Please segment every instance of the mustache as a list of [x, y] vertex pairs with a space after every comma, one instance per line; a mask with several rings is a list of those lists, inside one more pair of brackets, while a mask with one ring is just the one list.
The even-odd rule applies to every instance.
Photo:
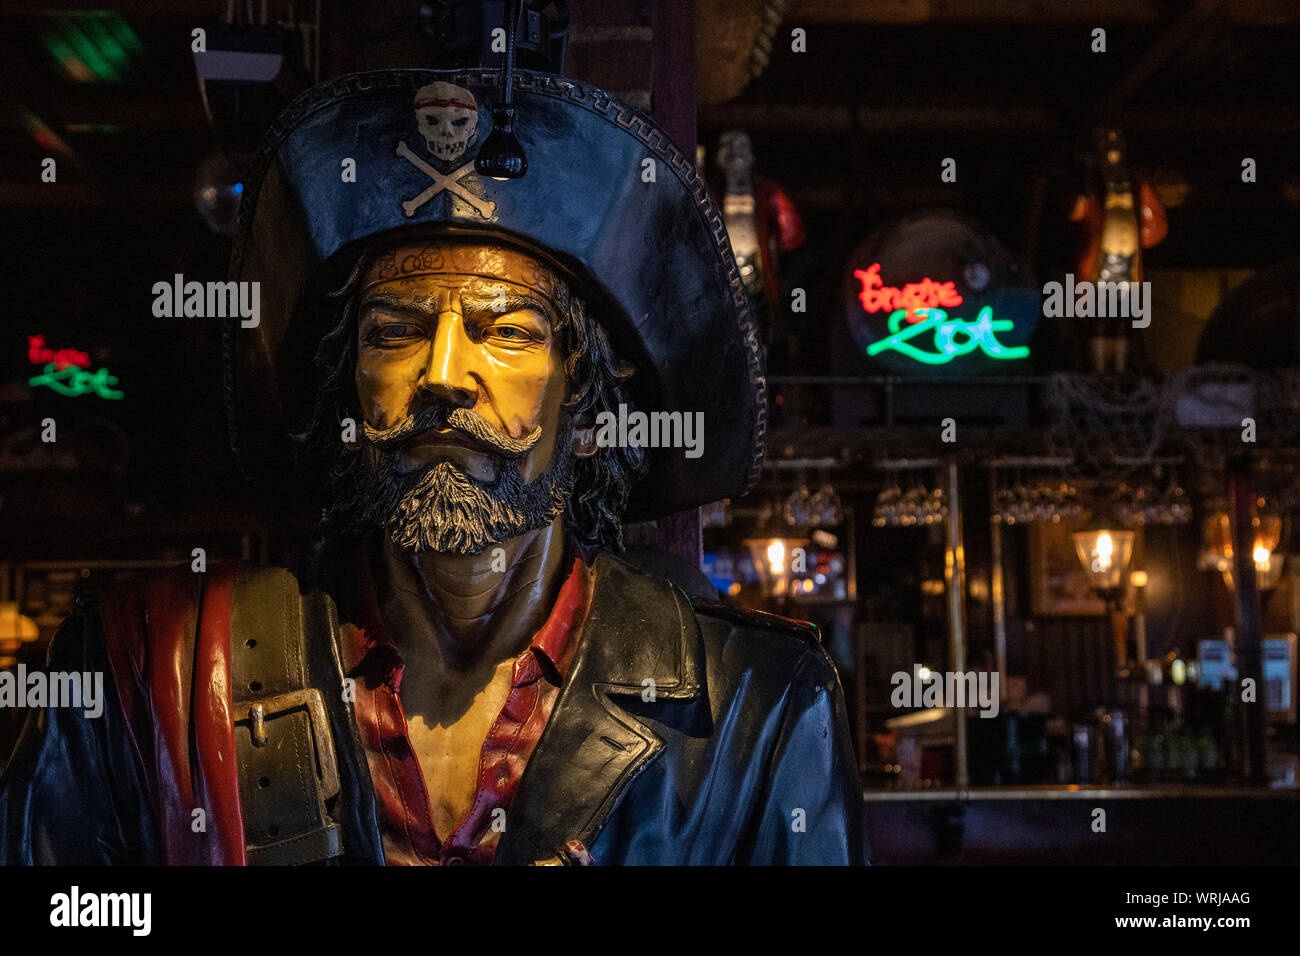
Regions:
[[380, 451], [392, 451], [415, 435], [431, 429], [453, 428], [465, 433], [502, 458], [510, 460], [521, 458], [533, 449], [541, 438], [542, 430], [540, 426], [524, 437], [514, 438], [502, 433], [485, 419], [467, 408], [458, 407], [450, 410], [441, 406], [432, 406], [420, 410], [392, 427], [378, 430], [365, 422], [363, 427], [367, 440]]

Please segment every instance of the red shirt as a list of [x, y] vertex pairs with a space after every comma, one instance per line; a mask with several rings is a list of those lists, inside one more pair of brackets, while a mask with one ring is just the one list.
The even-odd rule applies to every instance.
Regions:
[[407, 722], [399, 696], [404, 663], [396, 644], [384, 627], [369, 569], [362, 563], [358, 577], [358, 621], [341, 624], [344, 673], [356, 679], [355, 713], [372, 780], [387, 865], [490, 865], [525, 767], [545, 727], [576, 648], [588, 597], [587, 567], [577, 557], [548, 618], [528, 646], [514, 661], [511, 689], [482, 746], [475, 793], [470, 810], [450, 834], [441, 837], [434, 830], [425, 780], [407, 732]]

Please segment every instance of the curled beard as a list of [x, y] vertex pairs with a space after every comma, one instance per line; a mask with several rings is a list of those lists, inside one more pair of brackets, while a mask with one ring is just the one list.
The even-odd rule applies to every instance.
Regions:
[[368, 523], [382, 527], [397, 546], [417, 553], [431, 551], [473, 555], [525, 533], [546, 527], [564, 512], [573, 488], [575, 456], [570, 442], [562, 438], [568, 434], [568, 415], [562, 415], [551, 460], [546, 470], [531, 483], [525, 483], [518, 469], [522, 457], [501, 459], [496, 479], [487, 483], [469, 476], [459, 465], [447, 460], [434, 461], [421, 471], [401, 476], [397, 470], [397, 449], [373, 450], [367, 474], [363, 516]]

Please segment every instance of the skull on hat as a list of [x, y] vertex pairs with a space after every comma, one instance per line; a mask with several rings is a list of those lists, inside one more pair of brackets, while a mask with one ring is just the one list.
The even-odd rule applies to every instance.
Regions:
[[429, 151], [437, 160], [452, 161], [462, 156], [474, 135], [478, 120], [478, 110], [475, 98], [470, 91], [450, 83], [440, 81], [422, 87], [416, 94], [414, 106], [418, 129]]

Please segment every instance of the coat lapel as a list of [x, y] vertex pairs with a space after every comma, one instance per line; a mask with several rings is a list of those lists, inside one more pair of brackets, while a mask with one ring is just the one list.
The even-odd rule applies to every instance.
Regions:
[[601, 554], [594, 563], [592, 600], [569, 677], [525, 771], [495, 857], [497, 864], [524, 864], [561, 857], [565, 841], [578, 840], [589, 847], [628, 785], [664, 747], [661, 739], [623, 705], [633, 702], [640, 710], [661, 701], [692, 699], [698, 691], [699, 633], [687, 597], [663, 579], [640, 573], [611, 555]]

